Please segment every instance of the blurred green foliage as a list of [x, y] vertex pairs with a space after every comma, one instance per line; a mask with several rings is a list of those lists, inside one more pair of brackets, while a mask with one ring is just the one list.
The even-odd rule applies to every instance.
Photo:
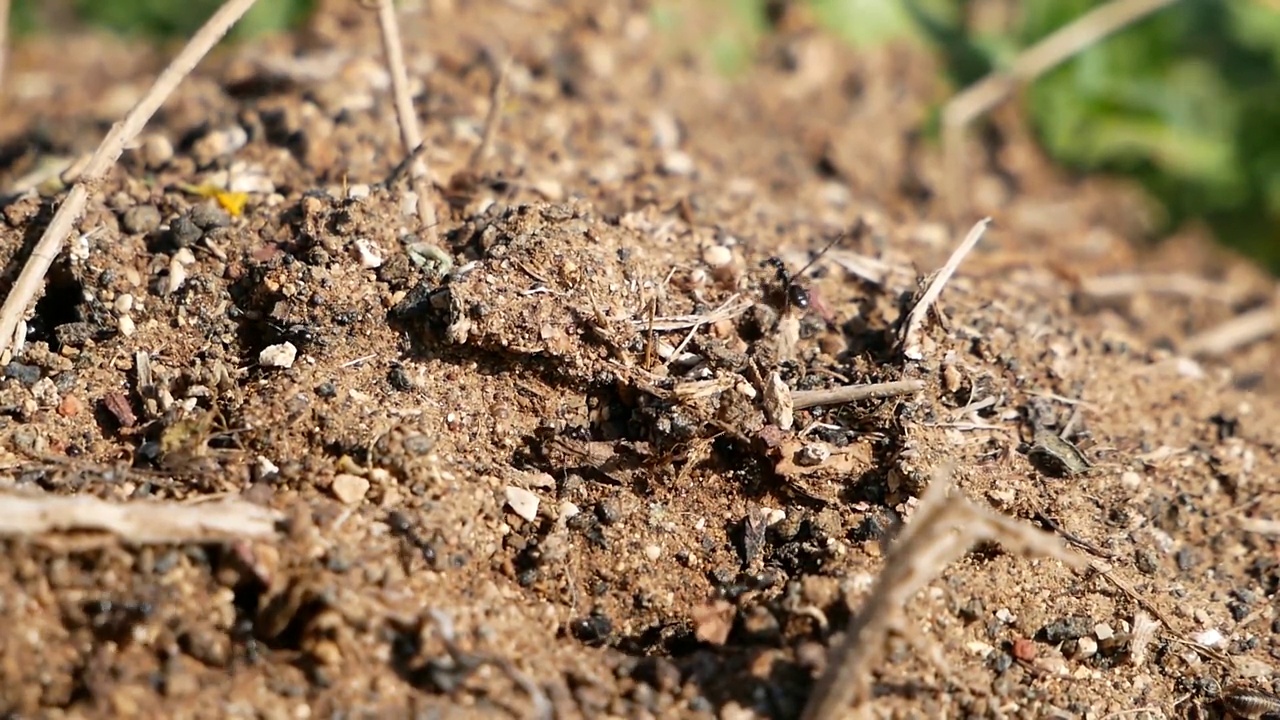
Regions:
[[[1024, 97], [1025, 109], [1044, 147], [1060, 163], [1079, 170], [1121, 173], [1139, 179], [1166, 208], [1165, 230], [1195, 217], [1207, 221], [1221, 240], [1261, 260], [1274, 271], [1280, 271], [1280, 4], [1270, 0], [1182, 0], [1099, 42], [1030, 85]], [[948, 59], [956, 86], [968, 85], [990, 70], [1006, 68], [1020, 51], [1102, 3], [1092, 0], [1044, 0], [1019, 4], [1012, 27], [986, 32], [964, 29], [958, 18], [944, 18], [906, 0]]]
[[[13, 0], [13, 25], [18, 33], [46, 30], [60, 30], [83, 25], [101, 27], [126, 35], [143, 36], [158, 39], [190, 36], [222, 4], [221, 0]], [[313, 0], [264, 0], [256, 3], [228, 36], [234, 40], [293, 27], [307, 16], [314, 4]]]
[[[1025, 111], [1047, 152], [1065, 166], [1084, 172], [1122, 173], [1140, 180], [1166, 208], [1165, 230], [1193, 217], [1207, 221], [1223, 241], [1247, 252], [1280, 272], [1280, 0], [1182, 0], [1096, 44], [1032, 84], [1022, 96]], [[795, 0], [808, 3], [821, 26], [851, 43], [862, 46], [908, 36], [938, 51], [955, 87], [964, 87], [994, 70], [1008, 67], [1019, 52], [1106, 0]], [[15, 0], [14, 24], [18, 32], [89, 24], [156, 38], [190, 35], [222, 0]], [[757, 40], [769, 31], [769, 7], [780, 0], [702, 0], [720, 14], [721, 31], [695, 39], [723, 71], [733, 73], [750, 66]], [[306, 17], [315, 0], [263, 0], [233, 32], [233, 38], [286, 29]], [[658, 28], [678, 33], [689, 0], [655, 0], [651, 14]]]

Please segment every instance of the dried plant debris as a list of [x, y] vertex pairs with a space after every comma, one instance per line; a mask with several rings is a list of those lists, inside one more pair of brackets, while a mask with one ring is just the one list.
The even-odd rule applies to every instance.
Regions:
[[196, 504], [166, 503], [143, 501], [112, 503], [85, 496], [75, 497], [40, 496], [6, 494], [0, 497], [0, 535], [35, 536], [48, 533], [103, 532], [111, 534], [128, 543], [145, 544], [271, 537], [280, 515], [270, 509], [240, 500], [225, 500]]
[[1085, 559], [1067, 550], [1055, 537], [950, 493], [952, 468], [948, 467], [938, 470], [905, 530], [894, 542], [867, 600], [854, 618], [841, 645], [833, 649], [825, 674], [818, 681], [802, 716], [806, 720], [820, 720], [848, 717], [851, 710], [859, 717], [865, 716], [875, 665], [882, 656], [889, 631], [903, 631], [901, 613], [913, 596], [948, 566], [967, 552], [978, 541], [998, 541], [1008, 550], [1026, 556], [1038, 555], [1055, 559], [1074, 567], [1085, 567]]
[[[727, 83], [693, 54], [655, 42], [652, 13], [636, 4], [566, 0], [549, 13], [483, 0], [413, 12], [381, 2], [329, 2], [304, 31], [236, 46], [179, 85], [117, 165], [80, 192], [69, 188], [104, 128], [152, 85], [156, 63], [108, 36], [24, 39], [6, 86], [21, 93], [0, 122], [0, 262], [14, 281], [43, 234], [59, 228], [38, 303], [22, 301], [0, 384], [1, 621], [23, 631], [0, 647], [0, 704], [19, 715], [185, 717], [205, 707], [250, 708], [261, 716], [796, 717], [830, 660], [851, 663], [862, 711], [897, 717], [1123, 715], [1139, 706], [1175, 717], [1192, 703], [1225, 716], [1222, 683], [1270, 691], [1269, 598], [1280, 582], [1270, 551], [1280, 507], [1265, 481], [1280, 472], [1280, 367], [1265, 333], [1240, 332], [1239, 320], [1274, 326], [1274, 280], [1184, 235], [1153, 253], [1132, 252], [1134, 196], [1083, 177], [1063, 182], [1000, 117], [1001, 169], [974, 168], [974, 199], [999, 211], [1002, 232], [957, 244], [967, 227], [937, 221], [932, 152], [915, 131], [936, 99], [937, 67], [915, 48], [851, 49], [809, 27], [803, 3], [778, 3], [769, 47], [742, 82]], [[1045, 526], [1114, 565], [1078, 578], [1058, 562], [994, 558], [987, 542], [913, 600], [905, 599], [973, 540], [1020, 538], [1024, 528], [958, 497], [926, 502], [935, 470], [948, 461], [965, 470], [964, 490]], [[1081, 636], [1042, 643], [1036, 630], [1064, 617], [1088, 617]], [[850, 624], [850, 599], [863, 598], [888, 554], [877, 598]], [[1182, 356], [1226, 328], [1232, 336], [1195, 361]], [[1128, 455], [1138, 461], [1107, 475], [1082, 469]], [[827, 652], [849, 626], [860, 648]], [[720, 21], [688, 14], [695, 33]]]

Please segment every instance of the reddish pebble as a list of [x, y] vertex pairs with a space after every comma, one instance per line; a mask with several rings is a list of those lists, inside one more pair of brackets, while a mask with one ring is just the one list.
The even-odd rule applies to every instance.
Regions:
[[1028, 663], [1036, 658], [1036, 649], [1035, 645], [1031, 640], [1024, 638], [1018, 638], [1013, 641], [1012, 648], [1012, 655], [1017, 659]]
[[83, 404], [75, 395], [65, 395], [62, 399], [57, 410], [60, 415], [64, 417], [72, 417], [80, 413], [83, 408]]

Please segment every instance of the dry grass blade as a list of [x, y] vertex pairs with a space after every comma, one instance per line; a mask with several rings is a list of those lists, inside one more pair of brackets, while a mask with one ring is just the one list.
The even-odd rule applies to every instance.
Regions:
[[662, 332], [686, 329], [717, 322], [735, 317], [749, 309], [753, 304], [752, 300], [741, 298], [737, 295], [734, 295], [710, 312], [700, 315], [689, 315], [652, 318], [632, 318], [631, 323], [638, 328], [647, 328], [651, 327], [653, 331]]
[[869, 399], [880, 399], [918, 392], [925, 387], [925, 382], [918, 380], [897, 381], [871, 384], [843, 386], [829, 389], [806, 391], [792, 391], [791, 400], [795, 409], [804, 409], [817, 406], [849, 403]]
[[490, 103], [484, 123], [481, 141], [470, 156], [467, 167], [472, 172], [478, 174], [485, 159], [492, 148], [493, 143], [500, 121], [507, 80], [511, 64], [511, 58], [500, 61], [495, 61], [495, 75], [490, 94]]
[[1188, 356], [1209, 357], [1223, 356], [1237, 349], [1270, 336], [1280, 330], [1280, 312], [1271, 304], [1242, 314], [1207, 330], [1201, 332], [1187, 339], [1181, 347], [1181, 351]]
[[946, 181], [945, 187], [953, 219], [962, 216], [967, 208], [967, 197], [962, 197], [965, 175], [963, 148], [965, 131], [972, 121], [1006, 99], [1019, 84], [1031, 81], [1109, 35], [1177, 1], [1173, 0], [1113, 0], [1094, 9], [1017, 55], [1008, 71], [997, 71], [971, 85], [950, 100], [943, 111], [943, 140]]
[[423, 152], [419, 149], [423, 143], [416, 113], [408, 85], [408, 78], [400, 36], [398, 19], [393, 0], [379, 0], [378, 5], [378, 18], [383, 47], [392, 83], [393, 95], [404, 153], [416, 155], [411, 170], [415, 182], [414, 189], [418, 196], [418, 212], [420, 225], [427, 241], [434, 244], [437, 240], [435, 207], [430, 193], [431, 187], [428, 168]]
[[1067, 550], [1055, 537], [960, 497], [948, 497], [951, 481], [951, 467], [937, 470], [915, 513], [885, 559], [883, 568], [861, 610], [852, 622], [841, 645], [833, 649], [826, 673], [819, 679], [802, 716], [803, 720], [829, 720], [860, 716], [860, 705], [869, 698], [873, 669], [883, 653], [888, 633], [897, 627], [901, 613], [909, 600], [953, 561], [962, 557], [976, 541], [998, 541], [1008, 550], [1027, 556], [1038, 555], [1054, 558], [1074, 567], [1084, 567], [1083, 558]]
[[980, 240], [992, 219], [988, 217], [980, 220], [975, 224], [941, 269], [936, 273], [910, 313], [903, 330], [901, 345], [902, 352], [905, 357], [916, 360], [923, 359], [919, 338], [923, 322], [930, 309], [940, 296], [943, 289], [965, 258]]
[[9, 349], [16, 340], [15, 335], [27, 307], [35, 300], [48, 269], [61, 250], [74, 225], [83, 213], [89, 192], [88, 185], [103, 177], [115, 163], [128, 143], [139, 134], [148, 121], [180, 83], [209, 51], [257, 0], [227, 0], [196, 33], [159, 76], [145, 95], [121, 122], [115, 124], [94, 153], [38, 242], [0, 310], [0, 360], [7, 359]]
[[0, 494], [0, 535], [28, 536], [67, 531], [94, 531], [111, 533], [127, 543], [148, 544], [206, 540], [222, 538], [269, 537], [275, 534], [276, 513], [268, 508], [238, 500], [227, 500], [194, 506], [175, 503], [147, 502], [113, 503], [91, 497], [33, 496]]

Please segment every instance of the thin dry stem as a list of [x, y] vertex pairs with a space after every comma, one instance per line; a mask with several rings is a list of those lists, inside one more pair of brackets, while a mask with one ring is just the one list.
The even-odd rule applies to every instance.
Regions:
[[1127, 273], [1086, 278], [1081, 281], [1080, 292], [1091, 297], [1102, 299], [1121, 297], [1145, 293], [1211, 300], [1230, 304], [1235, 294], [1230, 284], [1217, 282], [1187, 274], [1145, 274]]
[[10, 346], [16, 341], [15, 332], [27, 309], [39, 294], [41, 283], [84, 210], [91, 184], [102, 178], [115, 163], [128, 143], [139, 134], [151, 117], [194, 67], [257, 0], [227, 0], [206, 22], [159, 76], [147, 93], [121, 122], [115, 124], [94, 153], [37, 244], [0, 310], [0, 359], [6, 359]]
[[393, 93], [403, 150], [407, 154], [417, 154], [411, 169], [414, 180], [414, 189], [418, 196], [418, 212], [420, 225], [427, 241], [434, 244], [437, 240], [436, 217], [427, 162], [420, 148], [423, 142], [409, 87], [407, 71], [401, 41], [397, 14], [392, 0], [381, 0], [378, 4], [378, 20], [385, 57], [391, 77]]
[[634, 318], [630, 321], [636, 328], [651, 328], [657, 332], [665, 332], [686, 329], [701, 325], [714, 323], [735, 317], [750, 308], [754, 303], [750, 300], [742, 298], [735, 294], [711, 312], [699, 315], [689, 315], [652, 318]]
[[1083, 567], [1084, 559], [1066, 549], [1055, 537], [958, 496], [949, 496], [952, 468], [946, 466], [936, 471], [913, 516], [889, 552], [866, 602], [849, 626], [842, 644], [833, 649], [826, 672], [817, 682], [801, 720], [831, 720], [864, 715], [862, 705], [869, 697], [874, 665], [881, 660], [888, 634], [900, 626], [900, 615], [913, 596], [978, 541], [999, 541], [1009, 550], [1025, 556], [1040, 555], [1060, 560], [1070, 566]]
[[903, 354], [908, 358], [918, 360], [924, 356], [920, 347], [919, 335], [925, 318], [930, 309], [940, 296], [943, 289], [964, 259], [978, 243], [991, 221], [989, 216], [978, 221], [972, 228], [944, 265], [934, 276], [909, 315], [903, 332], [901, 345]]
[[220, 538], [259, 538], [273, 536], [278, 515], [270, 509], [240, 500], [227, 500], [196, 505], [168, 502], [144, 502], [114, 503], [87, 496], [32, 496], [8, 494], [0, 496], [0, 535], [30, 536], [60, 532], [93, 531], [110, 533], [129, 543], [146, 544], [210, 540]]
[[966, 128], [975, 119], [1003, 101], [1020, 85], [1031, 81], [1111, 34], [1177, 1], [1173, 0], [1115, 0], [1090, 11], [1019, 54], [1008, 71], [996, 71], [968, 87], [949, 101], [943, 111], [943, 139], [946, 180], [946, 193], [953, 218], [960, 218], [967, 210], [968, 198], [965, 192], [964, 141]]
[[470, 156], [467, 167], [473, 173], [478, 174], [481, 166], [491, 148], [499, 126], [507, 79], [511, 62], [509, 57], [499, 63], [495, 63], [495, 76], [490, 95], [490, 103], [485, 119], [481, 141]]
[[1181, 351], [1187, 355], [1204, 357], [1222, 356], [1241, 347], [1266, 338], [1280, 330], [1280, 311], [1269, 305], [1247, 312], [1191, 337], [1184, 342]]
[[790, 394], [794, 409], [805, 409], [817, 406], [844, 404], [869, 399], [881, 399], [918, 392], [926, 386], [922, 380], [904, 380], [890, 382], [844, 386], [820, 390], [794, 391]]

